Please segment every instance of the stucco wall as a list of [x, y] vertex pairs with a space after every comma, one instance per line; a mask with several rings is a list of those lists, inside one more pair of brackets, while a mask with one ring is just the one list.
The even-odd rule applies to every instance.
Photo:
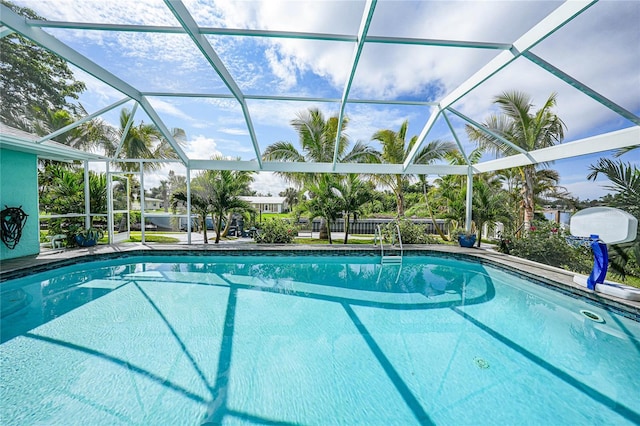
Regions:
[[40, 249], [39, 242], [38, 205], [37, 162], [36, 155], [4, 149], [0, 149], [0, 210], [4, 210], [5, 206], [12, 207], [21, 207], [28, 216], [20, 241], [12, 251], [4, 243], [0, 243], [0, 260], [38, 254]]

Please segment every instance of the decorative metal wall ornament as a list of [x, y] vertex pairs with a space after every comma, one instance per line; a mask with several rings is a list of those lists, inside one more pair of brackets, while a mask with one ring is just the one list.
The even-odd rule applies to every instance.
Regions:
[[0, 236], [3, 243], [10, 249], [14, 249], [19, 242], [22, 235], [22, 230], [26, 223], [28, 215], [20, 208], [23, 206], [17, 207], [9, 207], [5, 205], [5, 209], [0, 212], [0, 219], [1, 223], [0, 232]]

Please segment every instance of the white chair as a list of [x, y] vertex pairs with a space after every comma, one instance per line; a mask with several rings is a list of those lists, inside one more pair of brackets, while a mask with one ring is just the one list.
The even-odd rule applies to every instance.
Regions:
[[67, 237], [66, 234], [56, 234], [58, 235], [48, 236], [47, 235], [47, 239], [51, 242], [50, 243], [52, 249], [61, 248], [63, 247], [63, 244]]

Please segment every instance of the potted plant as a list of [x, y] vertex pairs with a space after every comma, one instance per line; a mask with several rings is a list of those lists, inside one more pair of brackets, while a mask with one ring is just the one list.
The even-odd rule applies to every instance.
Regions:
[[473, 232], [468, 232], [463, 229], [457, 229], [456, 232], [458, 241], [460, 246], [469, 248], [473, 247], [476, 242], [477, 235]]
[[96, 245], [97, 243], [104, 235], [102, 231], [96, 228], [89, 228], [79, 231], [75, 236], [75, 240], [77, 244], [81, 247], [88, 247]]

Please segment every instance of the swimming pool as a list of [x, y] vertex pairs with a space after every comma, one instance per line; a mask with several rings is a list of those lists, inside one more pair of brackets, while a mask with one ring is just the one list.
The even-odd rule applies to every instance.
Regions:
[[[559, 293], [487, 264], [443, 256], [406, 256], [402, 265], [381, 265], [378, 256], [141, 256], [72, 265], [3, 283], [0, 412], [3, 424], [370, 424], [640, 424], [640, 323], [603, 308]], [[595, 321], [582, 314], [581, 310], [595, 314]]]

